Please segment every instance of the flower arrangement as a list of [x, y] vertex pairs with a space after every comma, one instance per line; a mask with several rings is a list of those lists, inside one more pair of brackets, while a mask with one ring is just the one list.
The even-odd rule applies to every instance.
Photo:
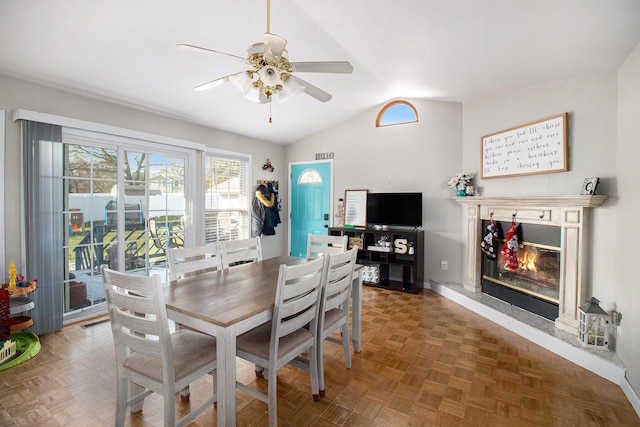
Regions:
[[464, 190], [467, 186], [471, 184], [473, 180], [473, 174], [468, 174], [458, 173], [451, 178], [450, 178], [448, 182], [448, 186], [455, 188], [459, 190]]

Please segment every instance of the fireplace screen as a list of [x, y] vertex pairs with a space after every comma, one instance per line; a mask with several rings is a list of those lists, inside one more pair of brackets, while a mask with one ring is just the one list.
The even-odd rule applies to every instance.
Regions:
[[[519, 224], [518, 229], [518, 240], [520, 245], [517, 251], [518, 268], [513, 270], [507, 267], [505, 261], [499, 253], [504, 243], [504, 237], [501, 233], [496, 243], [497, 260], [491, 260], [483, 255], [482, 270], [482, 288], [484, 292], [547, 318], [554, 320], [558, 313], [560, 270], [560, 227], [529, 224]], [[503, 222], [498, 224], [499, 230], [505, 230], [509, 229], [509, 223]], [[484, 230], [489, 222], [484, 221]]]

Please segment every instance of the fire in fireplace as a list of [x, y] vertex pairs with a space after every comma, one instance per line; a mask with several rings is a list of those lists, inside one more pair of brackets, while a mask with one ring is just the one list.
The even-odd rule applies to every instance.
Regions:
[[[560, 227], [531, 224], [519, 224], [518, 229], [518, 239], [520, 246], [517, 251], [518, 269], [511, 269], [506, 266], [506, 262], [499, 254], [496, 260], [491, 260], [483, 256], [482, 269], [482, 291], [497, 298], [554, 321], [558, 314], [560, 273]], [[496, 243], [496, 254], [500, 251], [504, 242], [504, 236], [500, 235]], [[506, 222], [498, 222], [498, 230], [507, 230], [510, 224]], [[488, 222], [484, 221], [482, 229], [486, 229]]]

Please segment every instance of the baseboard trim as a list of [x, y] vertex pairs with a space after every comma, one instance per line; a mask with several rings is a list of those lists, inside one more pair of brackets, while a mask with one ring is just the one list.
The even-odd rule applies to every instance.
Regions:
[[69, 313], [63, 317], [63, 326], [68, 326], [72, 324], [84, 321], [108, 314], [107, 310], [106, 303], [101, 304], [93, 305], [86, 308]]
[[640, 398], [630, 384], [626, 378], [621, 381], [620, 386], [630, 403], [638, 415], [640, 417]]

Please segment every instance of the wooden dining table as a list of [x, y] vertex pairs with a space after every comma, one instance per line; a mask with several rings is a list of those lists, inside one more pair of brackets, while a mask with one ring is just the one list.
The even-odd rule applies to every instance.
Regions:
[[[307, 262], [305, 258], [281, 256], [213, 272], [205, 273], [173, 281], [165, 289], [166, 305], [169, 318], [183, 325], [217, 337], [217, 426], [236, 426], [236, 336], [272, 319], [280, 264], [293, 265]], [[360, 352], [362, 343], [361, 332], [362, 306], [362, 285], [361, 266], [357, 265], [353, 278], [352, 299], [352, 344], [355, 352]]]

